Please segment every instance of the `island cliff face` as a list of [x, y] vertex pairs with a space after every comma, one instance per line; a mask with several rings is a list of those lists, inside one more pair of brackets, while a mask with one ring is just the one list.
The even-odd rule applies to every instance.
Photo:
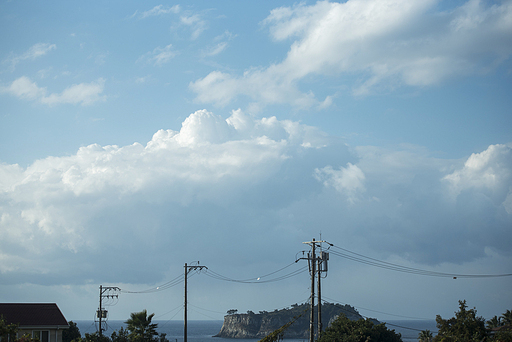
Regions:
[[[257, 314], [250, 311], [245, 314], [234, 314], [226, 315], [220, 332], [213, 337], [234, 338], [262, 338], [289, 322], [295, 317], [303, 314], [299, 319], [284, 332], [284, 338], [308, 338], [309, 320], [308, 304], [303, 304], [299, 305], [295, 304], [290, 308], [269, 312], [263, 311]], [[348, 305], [333, 304], [327, 303], [322, 305], [322, 322], [325, 329], [335, 317], [341, 313], [346, 315], [350, 320], [357, 320], [363, 318], [354, 308]], [[317, 312], [315, 307], [315, 313]]]

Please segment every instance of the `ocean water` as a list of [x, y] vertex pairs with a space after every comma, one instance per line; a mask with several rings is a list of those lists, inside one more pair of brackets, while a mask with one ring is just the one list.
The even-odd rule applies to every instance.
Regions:
[[434, 337], [437, 333], [436, 320], [389, 320], [385, 322], [387, 328], [401, 334], [403, 342], [409, 342], [418, 341], [418, 337], [419, 333], [423, 330], [430, 330], [433, 334]]
[[[214, 337], [221, 329], [223, 322], [222, 320], [193, 320], [188, 322], [187, 326], [188, 336], [188, 341], [193, 342], [255, 342], [259, 339], [230, 339]], [[401, 333], [403, 342], [413, 342], [418, 341], [418, 335], [421, 330], [429, 330], [435, 334], [437, 330], [435, 320], [388, 320], [386, 322], [388, 329], [394, 329], [397, 333]], [[165, 321], [154, 320], [153, 322], [158, 324], [157, 332], [166, 334], [167, 339], [171, 342], [183, 342], [184, 338], [184, 322], [175, 320]], [[99, 323], [91, 321], [75, 321], [83, 337], [87, 333], [93, 333], [97, 331]], [[123, 321], [113, 320], [106, 322], [106, 328], [105, 335], [110, 336], [112, 332], [118, 330], [122, 327], [127, 328]], [[299, 339], [286, 339], [287, 342], [307, 342], [307, 340]], [[101, 324], [105, 327], [105, 321]]]

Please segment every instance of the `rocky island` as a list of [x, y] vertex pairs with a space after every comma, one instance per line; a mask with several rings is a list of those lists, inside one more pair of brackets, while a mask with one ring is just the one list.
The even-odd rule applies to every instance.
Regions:
[[[256, 313], [249, 311], [243, 314], [238, 314], [236, 310], [229, 310], [224, 319], [223, 325], [219, 333], [213, 337], [232, 338], [262, 338], [266, 336], [294, 319], [294, 317], [300, 316], [295, 323], [290, 326], [284, 333], [284, 338], [304, 339], [308, 339], [309, 319], [309, 304], [295, 304], [288, 308], [271, 312], [263, 311]], [[324, 329], [340, 314], [344, 314], [351, 320], [358, 320], [363, 318], [351, 305], [346, 305], [327, 303], [321, 305], [322, 315], [322, 322]], [[315, 307], [315, 314], [317, 312]]]

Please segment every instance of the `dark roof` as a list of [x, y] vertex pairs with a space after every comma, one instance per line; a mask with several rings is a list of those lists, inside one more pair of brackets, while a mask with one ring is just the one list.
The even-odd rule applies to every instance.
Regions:
[[512, 329], [512, 325], [505, 325], [503, 326], [495, 327], [490, 330], [494, 332], [501, 331], [511, 331]]
[[21, 327], [26, 326], [67, 326], [68, 324], [65, 318], [58, 307], [55, 303], [0, 303], [0, 314], [5, 320], [8, 325], [12, 323], [17, 324]]

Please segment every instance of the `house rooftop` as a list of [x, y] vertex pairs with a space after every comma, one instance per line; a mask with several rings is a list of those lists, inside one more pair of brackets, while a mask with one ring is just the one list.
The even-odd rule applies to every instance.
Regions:
[[17, 324], [21, 327], [26, 326], [68, 326], [67, 321], [58, 307], [55, 303], [0, 303], [0, 313], [8, 325], [12, 323]]

